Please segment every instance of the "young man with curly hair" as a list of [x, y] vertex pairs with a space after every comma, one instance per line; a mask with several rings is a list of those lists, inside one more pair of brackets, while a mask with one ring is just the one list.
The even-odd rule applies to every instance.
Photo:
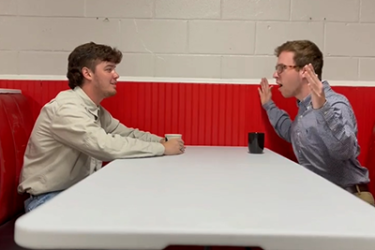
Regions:
[[111, 114], [100, 105], [101, 101], [116, 94], [116, 87], [119, 76], [116, 70], [116, 65], [122, 61], [122, 53], [117, 49], [91, 42], [79, 46], [72, 51], [68, 58], [68, 70], [67, 74], [70, 90], [62, 91], [52, 100], [43, 107], [36, 121], [25, 152], [23, 168], [21, 174], [18, 192], [30, 194], [30, 198], [25, 201], [25, 208], [26, 212], [34, 209], [101, 168], [103, 161], [110, 161], [121, 158], [132, 157], [143, 157], [180, 154], [184, 152], [184, 142], [180, 139], [165, 141], [162, 137], [127, 127], [111, 116]]

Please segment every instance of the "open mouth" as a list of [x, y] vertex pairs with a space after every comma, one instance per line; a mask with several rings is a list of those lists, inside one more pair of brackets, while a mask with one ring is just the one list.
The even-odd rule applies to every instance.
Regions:
[[282, 86], [284, 85], [280, 83], [277, 83], [280, 89]]

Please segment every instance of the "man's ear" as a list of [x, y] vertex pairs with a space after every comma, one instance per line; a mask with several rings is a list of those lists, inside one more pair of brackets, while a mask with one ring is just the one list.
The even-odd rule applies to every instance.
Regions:
[[304, 75], [305, 70], [302, 68], [301, 67], [298, 71], [300, 78], [302, 79]]
[[301, 81], [303, 82], [307, 82], [306, 76], [305, 75], [306, 71], [304, 67], [303, 67], [299, 69], [299, 76]]
[[84, 78], [90, 81], [92, 80], [93, 75], [92, 71], [88, 68], [87, 67], [83, 67], [82, 70], [82, 74]]

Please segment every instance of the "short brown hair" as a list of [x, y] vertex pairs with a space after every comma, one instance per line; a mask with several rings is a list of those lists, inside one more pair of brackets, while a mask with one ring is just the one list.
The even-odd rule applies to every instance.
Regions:
[[283, 44], [275, 49], [275, 54], [278, 58], [282, 52], [294, 52], [294, 60], [296, 65], [299, 69], [303, 68], [307, 64], [311, 63], [313, 67], [315, 72], [320, 80], [322, 79], [323, 58], [323, 54], [316, 44], [308, 40], [297, 40], [293, 41], [288, 41]]
[[105, 61], [110, 62], [117, 64], [121, 63], [122, 57], [122, 52], [116, 49], [106, 45], [100, 44], [96, 44], [93, 42], [83, 44], [75, 48], [70, 54], [68, 58], [68, 66], [67, 77], [69, 81], [69, 86], [72, 90], [77, 86], [82, 86], [84, 81], [84, 77], [82, 73], [82, 68], [86, 67], [95, 72], [95, 69], [98, 63]]

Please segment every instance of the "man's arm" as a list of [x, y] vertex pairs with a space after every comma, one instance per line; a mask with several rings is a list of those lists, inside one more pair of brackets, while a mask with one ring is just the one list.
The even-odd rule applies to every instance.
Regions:
[[120, 134], [108, 133], [83, 109], [79, 109], [75, 103], [67, 103], [60, 107], [52, 121], [50, 127], [53, 137], [58, 141], [95, 158], [104, 161], [109, 161], [120, 158], [135, 157], [145, 157], [150, 156], [163, 155], [165, 151], [165, 147], [161, 143], [155, 142], [148, 142], [133, 138], [121, 136]]
[[354, 116], [352, 116], [352, 111], [350, 105], [343, 101], [338, 101], [331, 104], [327, 102], [319, 109], [314, 109], [314, 111], [319, 128], [315, 131], [327, 147], [331, 156], [336, 159], [345, 160], [351, 158], [356, 155], [358, 144], [356, 134], [356, 124]]
[[112, 117], [112, 115], [106, 110], [102, 107], [101, 106], [101, 110], [103, 117], [102, 122], [105, 129], [107, 133], [116, 134], [126, 137], [135, 138], [143, 141], [152, 142], [161, 142], [165, 139], [163, 138], [158, 136], [150, 133], [148, 132], [141, 131], [137, 129], [127, 127], [116, 119]]
[[290, 135], [292, 121], [291, 121], [290, 117], [285, 111], [278, 108], [275, 103], [271, 100], [266, 103], [263, 106], [267, 113], [269, 120], [271, 124], [274, 128], [276, 132], [280, 137], [289, 142], [291, 142], [291, 133]]
[[317, 134], [326, 145], [331, 157], [342, 160], [345, 160], [351, 158], [356, 154], [358, 145], [356, 135], [356, 123], [354, 115], [349, 103], [345, 98], [336, 101], [328, 102], [325, 96], [325, 92], [323, 84], [315, 73], [312, 65], [308, 64], [303, 69], [303, 77], [308, 81], [308, 85], [311, 91], [311, 97], [314, 114], [315, 113], [318, 125]]
[[262, 78], [260, 86], [258, 89], [261, 101], [263, 107], [267, 112], [268, 117], [271, 124], [274, 128], [277, 134], [286, 141], [291, 142], [291, 137], [290, 133], [291, 127], [292, 122], [288, 114], [284, 111], [278, 108], [272, 100], [272, 91], [271, 93], [272, 86], [270, 86], [266, 78]]

